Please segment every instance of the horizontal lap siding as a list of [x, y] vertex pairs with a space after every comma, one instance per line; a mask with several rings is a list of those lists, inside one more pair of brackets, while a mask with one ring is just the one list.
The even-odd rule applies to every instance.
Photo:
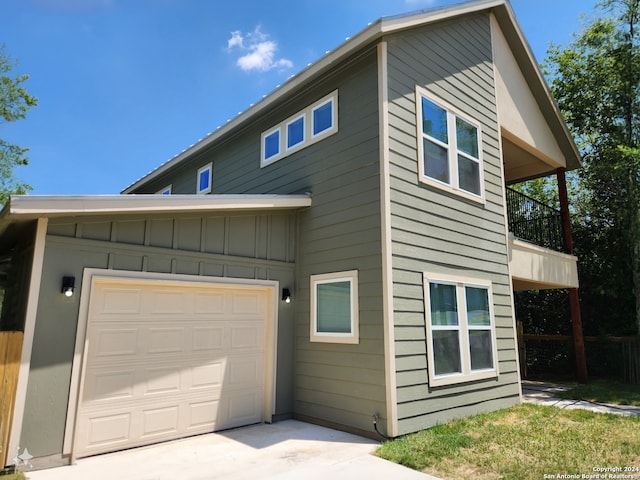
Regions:
[[[371, 417], [375, 413], [383, 415], [385, 411], [384, 350], [382, 315], [380, 196], [377, 82], [376, 58], [373, 52], [363, 64], [336, 85], [339, 89], [339, 133], [318, 144], [323, 150], [314, 161], [306, 160], [306, 165], [298, 167], [309, 171], [314, 206], [300, 215], [298, 306], [298, 320], [296, 332], [296, 347], [295, 412], [303, 417], [322, 419], [373, 433]], [[358, 345], [310, 343], [309, 275], [358, 269], [359, 293], [359, 341]]]
[[[399, 433], [404, 434], [457, 417], [512, 404], [518, 401], [519, 392], [503, 204], [503, 188], [491, 53], [489, 17], [480, 15], [464, 17], [388, 38], [391, 214], [396, 369]], [[472, 382], [437, 388], [428, 387], [428, 374], [423, 277], [425, 271], [483, 278], [492, 281], [496, 328], [499, 376], [497, 380]], [[418, 84], [482, 125], [482, 144], [486, 203], [482, 205], [422, 184], [418, 181], [418, 165], [415, 88]]]

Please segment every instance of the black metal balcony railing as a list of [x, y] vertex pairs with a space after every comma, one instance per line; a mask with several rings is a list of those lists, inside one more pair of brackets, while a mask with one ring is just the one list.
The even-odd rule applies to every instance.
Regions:
[[562, 224], [560, 211], [508, 187], [506, 189], [508, 224], [510, 232], [516, 237], [534, 244], [558, 251], [564, 251], [563, 243]]

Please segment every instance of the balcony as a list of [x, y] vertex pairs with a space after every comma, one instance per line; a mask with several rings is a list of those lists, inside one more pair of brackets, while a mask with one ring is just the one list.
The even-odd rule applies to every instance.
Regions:
[[560, 210], [546, 205], [513, 189], [506, 187], [506, 195], [509, 232], [515, 237], [521, 240], [556, 251], [564, 251], [561, 215]]
[[560, 211], [539, 202], [508, 187], [506, 191], [509, 234], [509, 262], [514, 290], [522, 290], [560, 288], [578, 288], [577, 260], [575, 256], [564, 253], [562, 225]]

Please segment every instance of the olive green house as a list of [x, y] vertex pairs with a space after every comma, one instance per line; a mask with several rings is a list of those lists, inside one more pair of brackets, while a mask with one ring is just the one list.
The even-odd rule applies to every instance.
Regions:
[[514, 289], [578, 288], [576, 257], [517, 234], [508, 213], [507, 184], [580, 167], [580, 157], [506, 0], [482, 0], [378, 20], [196, 144], [113, 196], [14, 196], [0, 215], [0, 246], [7, 272], [1, 329], [25, 332], [10, 429], [9, 452], [26, 447], [41, 465], [67, 464], [75, 458], [259, 422], [293, 418], [373, 436], [395, 437], [459, 417], [519, 404], [521, 392], [513, 301]]

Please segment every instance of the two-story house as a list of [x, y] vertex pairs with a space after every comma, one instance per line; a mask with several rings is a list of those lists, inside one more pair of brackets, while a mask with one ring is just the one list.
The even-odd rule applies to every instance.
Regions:
[[0, 248], [9, 267], [1, 329], [25, 332], [12, 420], [8, 427], [9, 453], [26, 446], [42, 465], [66, 463], [79, 457], [248, 424], [295, 418], [369, 435], [399, 436], [459, 417], [518, 404], [521, 394], [512, 293], [514, 289], [577, 287], [576, 258], [509, 235], [506, 184], [580, 166], [580, 157], [506, 0], [482, 0], [376, 21], [207, 137], [114, 196], [13, 197], [0, 216]]

